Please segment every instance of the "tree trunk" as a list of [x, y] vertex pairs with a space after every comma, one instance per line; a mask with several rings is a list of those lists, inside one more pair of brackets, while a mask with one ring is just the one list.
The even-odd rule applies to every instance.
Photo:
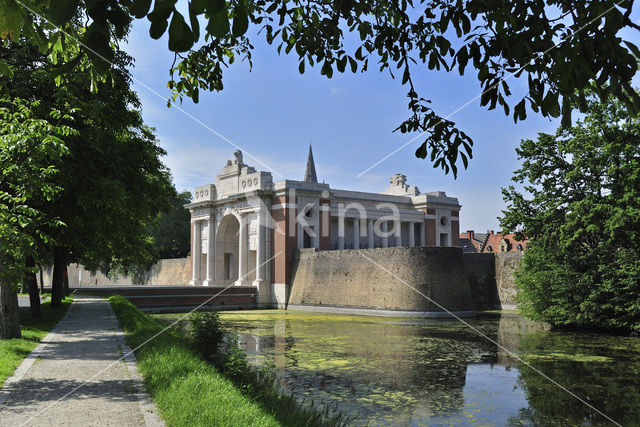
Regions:
[[53, 279], [52, 284], [51, 307], [61, 307], [64, 294], [64, 278], [66, 270], [66, 249], [63, 247], [55, 246], [53, 251], [54, 259]]
[[43, 274], [43, 270], [42, 266], [39, 266], [40, 285], [40, 289], [41, 293], [44, 293], [44, 287]]
[[17, 293], [15, 288], [11, 285], [4, 282], [0, 282], [0, 339], [20, 338], [21, 334], [19, 318], [19, 313]]
[[[33, 319], [41, 319], [41, 314], [40, 297], [37, 283], [36, 274], [30, 272], [25, 275], [24, 283], [27, 284], [30, 302], [30, 307], [31, 315]], [[31, 268], [35, 267], [35, 262], [32, 256], [28, 256], [26, 260], [26, 266]]]
[[64, 295], [65, 297], [70, 295], [69, 287], [69, 283], [68, 270], [65, 264], [64, 277]]

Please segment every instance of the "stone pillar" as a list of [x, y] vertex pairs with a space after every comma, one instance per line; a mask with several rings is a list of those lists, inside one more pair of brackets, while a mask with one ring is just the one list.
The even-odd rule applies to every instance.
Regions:
[[402, 237], [402, 232], [401, 228], [402, 222], [399, 220], [395, 221], [394, 222], [394, 234], [395, 246], [399, 247], [403, 246]]
[[354, 219], [353, 222], [353, 241], [354, 241], [353, 245], [353, 249], [360, 249], [360, 224], [359, 219]]
[[315, 213], [313, 217], [313, 227], [311, 239], [311, 245], [313, 248], [320, 249], [320, 233], [321, 227], [320, 223], [321, 211], [322, 207], [319, 203], [314, 209]]
[[420, 221], [420, 237], [419, 242], [420, 240], [420, 246], [426, 246], [426, 245], [425, 224], [423, 220], [421, 223]]
[[261, 210], [258, 213], [257, 238], [256, 257], [256, 271], [255, 282], [264, 282], [266, 277], [265, 273], [266, 267], [265, 263], [266, 261], [266, 237], [265, 228], [263, 224], [264, 220], [264, 214]]
[[296, 231], [297, 241], [296, 246], [297, 244], [297, 249], [301, 249], [304, 248], [304, 228], [301, 222], [296, 221]]
[[340, 250], [344, 250], [345, 246], [345, 220], [344, 216], [339, 215], [338, 218], [338, 249]]
[[192, 246], [191, 254], [192, 258], [192, 280], [190, 281], [190, 285], [200, 285], [201, 283], [200, 273], [201, 267], [201, 222], [197, 221], [194, 221], [193, 226], [194, 226]]
[[381, 225], [381, 231], [383, 235], [382, 238], [382, 247], [387, 249], [388, 245], [388, 221], [384, 221]]
[[238, 272], [238, 279], [235, 285], [241, 285], [246, 284], [247, 279], [248, 249], [248, 231], [247, 216], [245, 215], [241, 217], [239, 233], [239, 250], [238, 257], [239, 261]]
[[207, 256], [206, 273], [206, 279], [203, 284], [205, 286], [213, 286], [215, 282], [215, 220], [212, 215], [209, 216], [207, 227], [208, 226]]
[[367, 247], [371, 249], [374, 248], [375, 243], [374, 228], [374, 220], [372, 219], [368, 219], [367, 222]]
[[415, 223], [413, 222], [409, 222], [409, 241], [408, 243], [410, 247], [414, 247], [415, 245]]

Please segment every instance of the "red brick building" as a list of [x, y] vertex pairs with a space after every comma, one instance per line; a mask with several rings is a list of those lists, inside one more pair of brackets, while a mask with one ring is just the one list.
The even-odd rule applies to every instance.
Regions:
[[475, 233], [472, 229], [460, 234], [459, 239], [460, 245], [464, 252], [484, 253], [497, 252], [517, 252], [525, 250], [528, 240], [526, 239], [520, 241], [515, 239], [515, 234], [511, 233], [504, 234], [491, 230], [486, 233]]

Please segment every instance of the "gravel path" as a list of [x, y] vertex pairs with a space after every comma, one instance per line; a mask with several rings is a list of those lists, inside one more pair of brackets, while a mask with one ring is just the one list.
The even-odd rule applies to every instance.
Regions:
[[0, 392], [0, 426], [38, 425], [42, 426], [162, 426], [154, 406], [145, 392], [132, 354], [121, 360], [122, 356], [130, 351], [118, 326], [117, 320], [107, 301], [96, 297], [77, 296], [65, 317], [43, 340], [41, 344], [26, 358]]

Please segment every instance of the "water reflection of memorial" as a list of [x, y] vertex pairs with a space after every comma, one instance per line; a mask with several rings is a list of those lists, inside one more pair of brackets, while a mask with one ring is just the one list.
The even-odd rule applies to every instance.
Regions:
[[334, 320], [306, 315], [305, 320], [280, 318], [272, 321], [262, 321], [258, 328], [254, 322], [232, 321], [227, 324], [241, 334], [241, 340], [251, 358], [256, 361], [265, 356], [273, 361], [283, 387], [308, 400], [330, 405], [339, 400], [341, 411], [356, 414], [358, 418], [393, 423], [423, 422], [433, 416], [441, 417], [460, 410], [464, 402], [463, 395], [468, 363], [497, 363], [496, 349], [472, 331], [461, 329], [458, 324], [450, 322], [418, 320], [384, 320], [356, 321]]
[[514, 316], [491, 319], [468, 320], [472, 326], [496, 342], [497, 346], [459, 322], [418, 319], [393, 319], [339, 316], [279, 314], [247, 314], [223, 314], [223, 323], [240, 334], [250, 356], [258, 364], [266, 357], [275, 364], [282, 385], [299, 397], [325, 404], [336, 405], [342, 412], [355, 418], [354, 424], [433, 425], [463, 424], [504, 425], [610, 425], [607, 420], [522, 363], [521, 359], [572, 391], [623, 425], [640, 425], [640, 339], [597, 334], [550, 331], [542, 325]]

